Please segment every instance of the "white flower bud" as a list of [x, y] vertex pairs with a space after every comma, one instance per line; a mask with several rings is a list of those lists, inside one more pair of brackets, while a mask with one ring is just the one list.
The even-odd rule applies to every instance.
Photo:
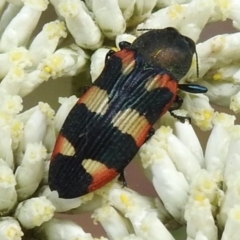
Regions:
[[12, 66], [14, 67], [10, 68], [8, 73], [3, 79], [0, 84], [0, 88], [3, 89], [9, 93], [7, 94], [13, 95], [17, 95], [19, 92], [22, 84], [25, 79], [26, 75], [24, 70], [22, 67], [16, 66]]
[[44, 146], [40, 143], [28, 143], [26, 146], [26, 150], [21, 163], [17, 168], [15, 174], [17, 182], [17, 187], [18, 197], [21, 201], [27, 198], [33, 194], [36, 190], [40, 183], [44, 173], [44, 161], [46, 157], [46, 150]]
[[12, 169], [8, 167], [6, 163], [2, 160], [1, 159], [0, 170], [0, 215], [2, 215], [8, 213], [14, 207], [17, 202], [17, 194], [15, 188], [16, 182]]
[[[127, 188], [123, 188], [117, 184], [113, 184], [112, 188], [108, 190], [107, 196], [108, 200], [113, 207], [117, 209], [130, 220], [133, 226], [135, 232], [137, 236], [141, 237], [144, 239], [160, 239], [164, 238], [165, 239], [173, 240], [171, 235], [164, 226], [158, 217], [159, 214], [154, 201], [151, 198], [142, 196]], [[158, 235], [156, 232], [154, 231], [158, 231]], [[163, 238], [159, 238], [160, 236]]]
[[55, 112], [50, 106], [48, 103], [40, 102], [39, 101], [38, 106], [41, 111], [45, 116], [48, 122], [53, 120], [53, 119]]
[[190, 2], [192, 0], [170, 0], [172, 1], [166, 0], [157, 0], [156, 7], [160, 9], [161, 8], [167, 7], [171, 5], [178, 4], [182, 4]]
[[217, 217], [219, 227], [223, 229], [228, 217], [229, 211], [235, 206], [239, 205], [240, 199], [240, 195], [239, 191], [240, 187], [240, 174], [234, 178], [234, 181], [229, 184], [228, 184], [226, 192], [224, 197], [222, 201], [221, 202], [220, 209], [219, 213]]
[[101, 196], [97, 194], [98, 190], [93, 193], [94, 192], [92, 192], [80, 197], [81, 201], [81, 205], [80, 206], [76, 208], [72, 208], [69, 212], [69, 213], [74, 214], [79, 214], [88, 212], [92, 212], [96, 209], [101, 207], [103, 204], [104, 200], [104, 196]]
[[49, 122], [46, 129], [46, 132], [43, 139], [43, 144], [46, 148], [49, 151], [47, 152], [52, 152], [53, 149], [55, 144], [56, 138], [56, 134], [54, 124], [54, 120], [53, 120]]
[[24, 47], [23, 47], [14, 48], [14, 49], [7, 54], [9, 54], [9, 58], [12, 64], [12, 65], [24, 68], [27, 67], [32, 66], [32, 59], [30, 54], [28, 50]]
[[118, 0], [93, 0], [92, 4], [92, 8], [95, 18], [97, 22], [104, 34], [105, 35], [109, 38], [114, 38], [116, 35], [124, 33], [126, 28], [126, 24], [119, 6]]
[[0, 218], [0, 239], [3, 240], [22, 240], [22, 237], [24, 234], [21, 229], [20, 225], [19, 225], [18, 221], [11, 217], [4, 217]]
[[8, 113], [6, 114], [14, 115], [18, 113], [22, 110], [23, 106], [22, 105], [22, 98], [21, 98], [17, 95], [12, 95], [14, 96], [8, 95], [2, 95], [0, 99], [0, 111], [3, 112]]
[[[156, 1], [158, 0], [150, 0], [148, 1], [136, 0], [136, 3], [132, 6], [134, 7], [133, 12], [133, 13], [130, 19], [128, 19], [127, 25], [131, 27], [135, 26], [140, 23], [148, 17], [152, 16], [150, 15], [152, 11], [156, 4]], [[129, 6], [131, 12], [131, 3]]]
[[[208, 21], [215, 5], [214, 1], [204, 2], [200, 0], [194, 0], [189, 3], [184, 5], [174, 4], [160, 10], [151, 14], [149, 18], [145, 22], [138, 25], [137, 29], [156, 29], [163, 28], [171, 26], [177, 28], [181, 33], [181, 34], [185, 35], [189, 37], [195, 41], [199, 38], [201, 31]], [[197, 13], [196, 11], [197, 8]]]
[[115, 41], [116, 46], [119, 48], [119, 43], [123, 41], [125, 41], [131, 43], [136, 39], [136, 36], [129, 34], [125, 33], [123, 34], [117, 35]]
[[133, 226], [135, 232], [137, 236], [142, 237], [142, 239], [160, 240], [164, 239], [165, 240], [174, 240], [174, 239], [171, 234], [165, 227], [161, 221], [157, 218], [157, 213], [153, 211], [147, 211], [143, 208], [138, 210], [140, 211], [128, 212], [126, 215], [130, 220]]
[[[3, 79], [0, 84], [0, 92], [4, 91], [4, 95], [18, 95], [22, 97], [26, 95], [32, 91], [38, 86], [46, 79], [42, 78], [41, 73], [41, 71], [37, 70], [33, 71], [29, 73], [25, 70], [24, 69], [27, 63], [27, 59], [24, 59], [24, 55], [22, 60], [21, 58], [20, 60], [22, 52], [16, 50], [14, 54], [18, 54], [20, 55], [14, 57], [15, 59], [11, 59], [10, 58], [14, 56], [8, 56], [7, 59], [1, 59], [1, 55], [3, 55], [4, 54], [0, 54], [0, 62], [2, 63], [4, 69], [4, 66], [5, 62], [8, 66], [5, 68], [6, 72], [0, 72], [0, 75], [3, 74]], [[10, 63], [10, 59], [12, 61], [12, 63]], [[13, 53], [12, 51], [9, 55]], [[11, 67], [9, 66], [12, 65]]]
[[37, 109], [32, 115], [26, 123], [24, 128], [24, 132], [23, 147], [25, 150], [26, 145], [29, 143], [41, 142], [46, 132], [46, 128], [47, 124], [46, 122], [46, 118], [42, 111], [39, 109]]
[[10, 59], [9, 58], [9, 53], [0, 53], [0, 60], [1, 64], [0, 73], [0, 79], [4, 78], [6, 74], [7, 74], [10, 69], [12, 64]]
[[213, 119], [214, 126], [212, 130], [211, 135], [209, 136], [205, 152], [205, 159], [206, 169], [210, 172], [218, 172], [223, 175], [224, 168], [226, 163], [226, 159], [228, 151], [228, 148], [230, 140], [230, 135], [229, 128], [234, 125], [234, 123], [235, 117], [222, 113], [216, 113]]
[[[188, 239], [205, 239], [218, 240], [218, 235], [217, 228], [215, 224], [214, 219], [211, 212], [211, 205], [207, 199], [198, 194], [197, 196], [194, 196], [194, 198], [190, 198], [188, 204], [186, 205], [186, 209], [185, 216], [187, 223], [187, 231]], [[201, 238], [198, 238], [198, 237], [201, 233]]]
[[66, 29], [64, 22], [60, 22], [59, 20], [55, 20], [57, 21], [50, 22], [44, 25], [43, 29], [42, 30], [34, 39], [31, 44], [29, 48], [29, 51], [32, 57], [34, 62], [34, 66], [36, 67], [40, 61], [48, 56], [54, 52], [59, 42], [62, 37], [64, 38], [67, 36]]
[[46, 10], [49, 3], [48, 0], [22, 0], [22, 2], [26, 5], [38, 10], [44, 11]]
[[[1, 14], [0, 25], [0, 34], [2, 37], [2, 34], [8, 25], [11, 21], [13, 17], [15, 17], [22, 7], [23, 4], [22, 1], [19, 0], [19, 4], [14, 3], [14, 4], [8, 1], [9, 3], [8, 2], [7, 6], [5, 5], [7, 1], [3, 0], [0, 3], [0, 9]], [[2, 14], [3, 9], [4, 11]], [[6, 7], [6, 8], [4, 9], [4, 7]]]
[[55, 128], [57, 132], [59, 132], [68, 114], [73, 107], [76, 103], [78, 99], [76, 96], [72, 96], [68, 98], [64, 98], [60, 97], [59, 100], [59, 102], [61, 105], [56, 114], [55, 119]]
[[201, 168], [198, 160], [191, 152], [176, 136], [172, 134], [172, 130], [168, 127], [163, 126], [155, 132], [155, 138], [158, 143], [159, 143], [159, 147], [161, 146], [165, 149], [179, 172], [182, 172], [189, 184], [193, 180], [196, 174]]
[[84, 3], [82, 1], [74, 0], [62, 0], [58, 6], [58, 10], [60, 13], [65, 19], [68, 29], [74, 38], [77, 44], [81, 47], [88, 49], [95, 49], [99, 48], [102, 44], [103, 38], [102, 40], [102, 35], [100, 30], [89, 14], [86, 10]]
[[55, 191], [51, 191], [48, 186], [45, 186], [41, 188], [38, 194], [40, 196], [44, 196], [49, 200], [50, 200], [53, 205], [55, 206], [56, 210], [56, 212], [64, 212], [68, 211], [72, 209], [78, 208], [81, 204], [82, 203], [81, 198], [77, 197], [79, 198], [67, 199], [59, 198], [58, 193]]
[[[0, 50], [4, 52], [6, 52], [15, 48], [19, 46], [25, 45], [28, 41], [33, 32], [34, 28], [35, 29], [41, 15], [42, 11], [46, 9], [47, 5], [47, 0], [37, 0], [39, 1], [33, 0], [24, 0], [24, 5], [21, 9], [19, 13], [15, 16], [6, 28], [4, 32], [0, 41]], [[31, 21], [28, 20], [31, 19]]]
[[92, 234], [86, 233], [85, 233], [81, 227], [75, 223], [69, 220], [65, 219], [60, 219], [52, 218], [50, 221], [43, 223], [40, 227], [35, 229], [35, 235], [38, 237], [44, 237], [45, 240], [67, 240], [65, 239], [72, 240], [94, 240], [91, 235]]
[[123, 237], [125, 237], [129, 235], [129, 233], [130, 223], [119, 214], [113, 207], [109, 205], [105, 205], [95, 210], [92, 216], [93, 217], [95, 221], [99, 221], [110, 239], [123, 239]]
[[199, 195], [205, 197], [203, 198], [207, 198], [212, 205], [212, 212], [215, 212], [215, 209], [217, 209], [222, 199], [223, 193], [223, 191], [219, 189], [218, 184], [223, 179], [219, 179], [218, 175], [212, 174], [203, 169], [202, 170], [198, 172], [198, 173], [193, 181], [190, 186], [190, 194], [193, 198]]
[[97, 50], [96, 50], [91, 57], [90, 72], [92, 80], [92, 82], [94, 82], [100, 74], [102, 71], [105, 65], [106, 54], [109, 52], [109, 49], [105, 48], [101, 48]]
[[125, 21], [127, 21], [131, 18], [134, 13], [135, 6], [136, 2], [136, 0], [132, 0], [131, 2], [127, 0], [118, 0], [119, 8], [121, 9], [123, 17], [124, 17]]
[[199, 84], [206, 87], [208, 91], [205, 95], [208, 97], [211, 102], [216, 104], [220, 106], [227, 107], [230, 105], [230, 109], [231, 109], [236, 112], [238, 112], [238, 99], [236, 98], [238, 91], [239, 93], [240, 88], [239, 86], [233, 83], [225, 82], [221, 82], [209, 80], [210, 81], [200, 81]]
[[126, 188], [127, 187], [123, 188], [117, 183], [113, 184], [111, 188], [110, 187], [107, 193], [107, 196], [103, 196], [106, 198], [107, 197], [111, 205], [117, 209], [125, 215], [129, 212], [134, 212], [139, 211], [143, 209], [154, 209], [157, 213], [154, 200], [148, 197], [142, 196], [139, 194], [130, 189]]
[[64, 77], [77, 75], [77, 74], [85, 69], [88, 57], [82, 49], [75, 44], [73, 44], [68, 47], [62, 48], [57, 50], [56, 52], [44, 59], [42, 61], [37, 68], [41, 71], [42, 77], [47, 79], [51, 77], [54, 78]]
[[17, 149], [18, 146], [21, 138], [22, 138], [23, 132], [23, 127], [24, 127], [22, 122], [17, 119], [11, 119], [9, 123], [10, 128], [11, 132], [12, 144], [12, 148], [13, 150]]
[[240, 91], [238, 91], [238, 93], [234, 95], [230, 98], [230, 109], [234, 111], [235, 113], [239, 113], [240, 111]]
[[[197, 136], [191, 124], [187, 121], [186, 121], [183, 123], [179, 121], [175, 120], [174, 123], [174, 132], [178, 138], [184, 145], [188, 147], [188, 148], [198, 160], [201, 167], [203, 167], [205, 163], [204, 164], [204, 160], [203, 151], [201, 145]], [[191, 141], [188, 140], [192, 139], [191, 140]]]
[[38, 226], [42, 225], [43, 223], [48, 221], [52, 218], [54, 214], [55, 208], [49, 200], [44, 197], [35, 197], [37, 198], [32, 198], [23, 202], [20, 203], [17, 208], [14, 214], [15, 218], [19, 221], [22, 226], [27, 229], [31, 229]]
[[240, 46], [240, 33], [235, 33], [231, 34], [228, 34], [220, 35], [213, 37], [202, 43], [197, 44], [197, 48], [199, 63], [199, 76], [202, 77], [211, 69], [214, 69], [219, 68], [238, 61], [240, 57], [236, 54], [235, 54], [238, 50]]
[[33, 114], [34, 112], [38, 110], [38, 106], [35, 106], [27, 110], [16, 115], [17, 120], [21, 121], [25, 126], [26, 123]]
[[49, 79], [49, 74], [47, 77], [44, 71], [40, 69], [37, 69], [27, 74], [25, 78], [23, 83], [21, 85], [20, 92], [19, 90], [19, 95], [23, 97], [27, 95], [33, 91], [35, 89], [41, 84]]
[[[184, 222], [183, 218], [184, 212], [184, 207], [187, 201], [189, 186], [183, 174], [177, 171], [176, 168], [167, 154], [166, 151], [160, 148], [157, 140], [154, 134], [153, 137], [142, 146], [140, 150], [140, 156], [142, 160], [144, 167], [149, 167], [153, 176], [152, 181], [154, 187], [168, 212], [176, 219], [179, 221]], [[179, 196], [176, 199], [176, 193]]]
[[[1, 84], [1, 88], [8, 90], [9, 90], [9, 94], [17, 94], [19, 90], [19, 88], [22, 83], [26, 79], [26, 75], [24, 71], [24, 68], [32, 65], [32, 60], [30, 55], [28, 51], [23, 47], [19, 47], [7, 53], [4, 53], [0, 54], [1, 69], [0, 70], [0, 78], [5, 78]], [[16, 83], [16, 86], [13, 86], [14, 83]], [[12, 85], [13, 89], [10, 89]]]
[[229, 211], [228, 216], [224, 229], [221, 240], [237, 240], [239, 239], [240, 231], [240, 206], [238, 205], [236, 205]]
[[211, 129], [212, 125], [212, 119], [214, 115], [214, 110], [211, 106], [209, 102], [209, 100], [205, 95], [201, 94], [193, 94], [185, 93], [185, 95], [183, 99], [184, 101], [182, 105], [182, 108], [188, 111], [189, 115], [191, 118], [194, 124], [195, 124], [201, 129], [205, 131]]
[[239, 152], [240, 146], [240, 125], [232, 126], [230, 130], [231, 132], [231, 138], [230, 143], [228, 148], [228, 144], [221, 146], [228, 149], [228, 153], [225, 155], [226, 159], [224, 175], [225, 184], [228, 186], [229, 186], [236, 181], [234, 180], [239, 177], [238, 176], [240, 173], [240, 150]]
[[237, 79], [235, 81], [233, 77], [235, 73], [239, 70], [239, 67], [237, 63], [230, 63], [230, 64], [216, 69], [212, 69], [209, 71], [204, 75], [204, 79], [205, 79], [208, 81], [212, 80], [218, 83], [222, 81], [227, 82], [231, 82], [236, 83], [238, 82]]
[[14, 169], [14, 163], [12, 147], [11, 131], [10, 127], [0, 127], [0, 136], [5, 136], [1, 138], [0, 139], [0, 158], [4, 160], [7, 165], [12, 169]]

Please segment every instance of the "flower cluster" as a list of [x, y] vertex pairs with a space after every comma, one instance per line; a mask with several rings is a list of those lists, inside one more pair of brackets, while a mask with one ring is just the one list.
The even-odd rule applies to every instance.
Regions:
[[[38, 239], [53, 240], [65, 240], [96, 239], [72, 221], [54, 218], [54, 212], [63, 212], [80, 213], [86, 211], [93, 211], [92, 217], [102, 225], [108, 238], [114, 240], [151, 240], [155, 239], [174, 240], [170, 230], [186, 226], [187, 240], [239, 240], [240, 218], [240, 145], [240, 127], [234, 124], [235, 117], [221, 113], [215, 113], [209, 102], [230, 108], [236, 113], [240, 112], [240, 53], [240, 33], [236, 31], [240, 28], [240, 2], [236, 0], [145, 0], [84, 0], [0, 0], [0, 159], [0, 240]], [[97, 191], [75, 199], [60, 199], [56, 192], [51, 192], [48, 186], [48, 177], [49, 159], [58, 133], [68, 113], [78, 99], [74, 96], [67, 98], [59, 98], [60, 107], [56, 113], [47, 103], [40, 102], [33, 108], [23, 111], [24, 98], [41, 84], [51, 79], [74, 76], [87, 70], [89, 66], [93, 82], [102, 70], [106, 53], [122, 41], [132, 42], [145, 29], [175, 27], [183, 34], [197, 41], [202, 30], [206, 24], [216, 21], [223, 21], [228, 18], [232, 20], [236, 33], [219, 35], [197, 45], [199, 72], [199, 78], [196, 77], [197, 65], [195, 57], [189, 71], [181, 82], [195, 82], [208, 87], [207, 95], [181, 93], [184, 100], [183, 109], [176, 113], [190, 116], [193, 124], [204, 130], [212, 130], [204, 153], [190, 122], [180, 123], [167, 114], [158, 122], [161, 126], [154, 135], [140, 150], [141, 165], [147, 177], [152, 183], [159, 197], [155, 198], [144, 196], [113, 181]], [[57, 18], [53, 21], [47, 23], [43, 17], [45, 10]], [[45, 24], [39, 32], [34, 31], [41, 21]]]

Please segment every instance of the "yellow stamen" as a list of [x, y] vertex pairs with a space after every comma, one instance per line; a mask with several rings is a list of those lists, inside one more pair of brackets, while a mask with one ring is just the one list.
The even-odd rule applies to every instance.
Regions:
[[214, 81], [218, 81], [222, 79], [222, 75], [219, 73], [217, 73], [213, 75], [212, 78]]

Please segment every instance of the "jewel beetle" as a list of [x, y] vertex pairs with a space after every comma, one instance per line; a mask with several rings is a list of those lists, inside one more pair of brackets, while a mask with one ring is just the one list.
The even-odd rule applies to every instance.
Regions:
[[92, 85], [79, 99], [68, 115], [57, 138], [50, 162], [49, 175], [49, 185], [51, 190], [56, 190], [61, 198], [75, 198], [93, 191], [101, 187], [119, 175], [123, 177], [123, 171], [136, 154], [141, 146], [149, 137], [152, 131], [154, 123], [166, 112], [180, 107], [182, 100], [177, 94], [178, 89], [193, 93], [205, 93], [207, 88], [194, 84], [178, 84], [179, 80], [185, 75], [190, 68], [193, 56], [196, 52], [195, 43], [189, 38], [180, 34], [176, 29], [170, 28], [149, 30], [136, 39], [133, 43], [123, 42], [119, 44], [120, 50], [115, 52], [111, 51], [107, 54], [105, 66], [102, 72]]

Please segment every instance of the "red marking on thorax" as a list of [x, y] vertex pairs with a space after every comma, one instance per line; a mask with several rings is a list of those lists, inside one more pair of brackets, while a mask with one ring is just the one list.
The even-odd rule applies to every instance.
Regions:
[[119, 51], [118, 51], [114, 53], [114, 55], [120, 58], [125, 59], [127, 56], [127, 58], [131, 58], [134, 59], [134, 52], [132, 50], [124, 49]]
[[115, 53], [113, 54], [116, 56], [122, 59], [122, 61], [123, 67], [128, 66], [131, 62], [132, 64], [134, 60], [135, 61], [134, 55], [135, 55], [133, 51], [125, 49], [122, 50]]

